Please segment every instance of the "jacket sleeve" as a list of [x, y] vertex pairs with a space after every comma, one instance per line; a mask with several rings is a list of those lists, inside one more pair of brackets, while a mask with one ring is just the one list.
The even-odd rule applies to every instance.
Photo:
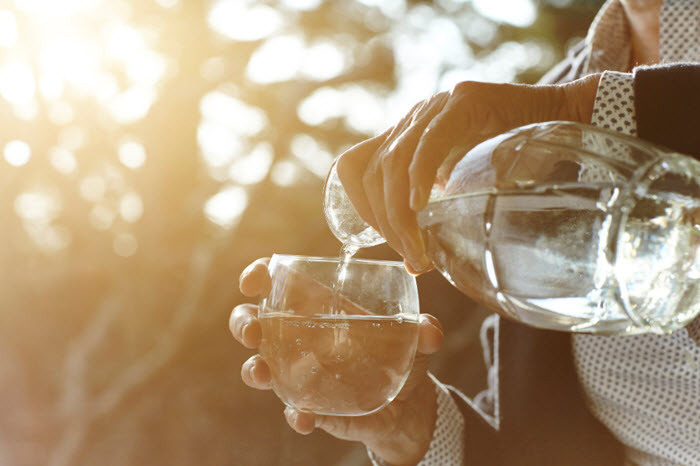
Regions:
[[700, 158], [700, 64], [678, 63], [666, 65], [649, 67], [639, 67], [634, 70], [634, 89], [638, 136], [651, 142], [668, 147], [673, 150]]

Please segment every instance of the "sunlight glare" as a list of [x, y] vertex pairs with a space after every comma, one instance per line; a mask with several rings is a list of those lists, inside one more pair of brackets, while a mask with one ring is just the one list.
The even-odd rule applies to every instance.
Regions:
[[56, 74], [74, 86], [75, 90], [81, 93], [87, 93], [91, 88], [99, 68], [101, 50], [96, 42], [87, 42], [78, 37], [53, 37], [50, 43], [44, 44], [39, 55], [39, 63], [43, 74]]
[[42, 73], [39, 78], [39, 89], [42, 95], [48, 100], [56, 100], [60, 98], [64, 92], [65, 84], [62, 78], [52, 73]]
[[134, 170], [139, 168], [146, 162], [146, 151], [143, 145], [137, 141], [127, 140], [120, 144], [118, 151], [118, 158], [123, 165]]
[[51, 253], [59, 251], [66, 248], [71, 243], [71, 233], [69, 229], [62, 225], [54, 225], [49, 223], [29, 221], [25, 221], [23, 224], [24, 229], [35, 245], [45, 252]]
[[131, 124], [145, 117], [150, 109], [156, 97], [155, 90], [150, 87], [144, 86], [136, 85], [117, 95], [108, 102], [108, 108], [113, 118], [117, 123], [124, 124]]
[[273, 149], [271, 144], [263, 142], [258, 144], [253, 150], [246, 154], [236, 158], [230, 165], [228, 173], [231, 180], [242, 185], [251, 185], [261, 182], [267, 175], [273, 160]]
[[253, 41], [262, 39], [269, 36], [278, 30], [283, 25], [283, 18], [280, 12], [269, 6], [263, 5], [255, 5], [255, 1], [247, 0], [218, 0], [211, 8], [208, 15], [208, 22], [212, 29], [222, 35], [236, 41]]
[[99, 231], [107, 231], [113, 224], [116, 217], [116, 214], [113, 209], [104, 205], [98, 205], [94, 205], [90, 211], [88, 220], [95, 229]]
[[155, 0], [157, 4], [165, 8], [171, 8], [179, 4], [179, 0]]
[[88, 201], [97, 202], [103, 199], [107, 189], [105, 181], [103, 177], [98, 175], [89, 175], [80, 182], [79, 188], [81, 196]]
[[292, 154], [298, 159], [305, 168], [313, 173], [320, 178], [325, 179], [330, 169], [334, 157], [329, 151], [321, 147], [314, 138], [307, 134], [297, 134], [292, 140], [290, 145]]
[[286, 7], [291, 9], [298, 10], [306, 11], [313, 10], [317, 8], [322, 4], [322, 0], [282, 0], [282, 4]]
[[120, 216], [127, 222], [132, 223], [137, 222], [142, 216], [144, 208], [142, 199], [137, 192], [127, 192], [122, 198], [119, 205]]
[[248, 202], [248, 195], [244, 187], [236, 186], [228, 186], [207, 200], [204, 206], [204, 212], [207, 218], [212, 222], [224, 228], [231, 228], [236, 225], [247, 206]]
[[332, 42], [328, 41], [323, 41], [312, 45], [305, 50], [302, 68], [302, 73], [310, 78], [321, 81], [330, 79], [340, 75], [347, 67], [345, 56], [338, 46]]
[[301, 176], [301, 171], [299, 165], [290, 160], [283, 160], [276, 163], [271, 170], [271, 180], [277, 185], [283, 187], [288, 187], [297, 183]]
[[50, 103], [48, 109], [48, 117], [51, 122], [58, 126], [65, 126], [69, 124], [73, 121], [74, 117], [74, 113], [73, 109], [70, 104], [64, 101], [55, 101], [57, 102]]
[[347, 68], [349, 60], [337, 44], [331, 41], [322, 41], [306, 46], [303, 38], [297, 35], [283, 35], [270, 38], [266, 41], [252, 54], [246, 69], [246, 77], [256, 83], [265, 84], [289, 80], [301, 75], [319, 81], [327, 80], [338, 76]]
[[203, 158], [209, 167], [215, 168], [225, 166], [242, 153], [243, 148], [241, 139], [226, 126], [221, 124], [205, 120], [200, 123], [197, 129], [197, 141]]
[[65, 148], [59, 147], [54, 147], [49, 152], [49, 159], [52, 166], [59, 172], [66, 175], [74, 172], [77, 167], [77, 162], [73, 153]]
[[74, 125], [63, 128], [59, 133], [58, 138], [59, 145], [64, 148], [73, 151], [75, 151], [82, 147], [87, 142], [87, 132], [83, 127]]
[[268, 123], [267, 116], [263, 110], [257, 107], [251, 106], [221, 91], [212, 91], [203, 96], [200, 102], [200, 110], [204, 120], [228, 126], [231, 130], [240, 135], [251, 136], [260, 132]]
[[375, 7], [379, 9], [388, 17], [394, 20], [397, 20], [406, 13], [406, 0], [359, 0], [360, 3], [370, 7]]
[[304, 50], [304, 41], [300, 36], [294, 35], [283, 35], [270, 38], [261, 45], [252, 55], [248, 63], [246, 70], [246, 76], [252, 81], [257, 83], [264, 84], [282, 81], [289, 80], [295, 77], [303, 60]]
[[47, 224], [57, 217], [61, 210], [61, 204], [58, 199], [47, 192], [42, 190], [36, 190], [32, 191], [25, 191], [16, 197], [14, 203], [14, 209], [16, 214], [22, 219], [26, 221], [38, 223]]
[[537, 14], [536, 8], [532, 0], [472, 0], [474, 8], [483, 15], [495, 21], [507, 23], [519, 27], [526, 27], [532, 25], [536, 18]]
[[28, 162], [31, 156], [31, 148], [26, 142], [19, 140], [12, 140], [5, 145], [4, 150], [4, 159], [11, 165], [18, 167], [24, 165]]
[[226, 72], [226, 61], [223, 57], [215, 56], [207, 59], [201, 64], [200, 69], [200, 74], [205, 80], [215, 82], [221, 80], [224, 76]]
[[355, 130], [365, 134], [374, 134], [384, 129], [387, 123], [387, 117], [384, 103], [379, 96], [362, 86], [358, 85], [349, 85], [339, 88], [321, 87], [301, 102], [297, 110], [299, 116], [302, 121], [313, 126], [318, 126], [333, 118], [343, 118], [348, 126]]
[[79, 12], [85, 12], [96, 9], [104, 0], [63, 0], [59, 1], [51, 0], [14, 0], [15, 5], [20, 9], [31, 13], [46, 16], [69, 16]]
[[17, 29], [17, 25], [15, 15], [11, 11], [5, 10], [0, 10], [0, 46], [9, 47], [15, 44], [18, 38]]
[[141, 85], [155, 85], [159, 82], [166, 76], [168, 67], [168, 61], [163, 55], [147, 48], [132, 52], [126, 62], [126, 73], [133, 83]]
[[118, 233], [113, 242], [113, 251], [118, 255], [122, 257], [129, 257], [133, 255], [136, 251], [138, 247], [138, 243], [136, 239], [132, 234], [128, 233]]
[[7, 62], [0, 70], [0, 94], [9, 102], [15, 104], [22, 104], [30, 102], [34, 99], [35, 91], [35, 77], [29, 65], [23, 62]]

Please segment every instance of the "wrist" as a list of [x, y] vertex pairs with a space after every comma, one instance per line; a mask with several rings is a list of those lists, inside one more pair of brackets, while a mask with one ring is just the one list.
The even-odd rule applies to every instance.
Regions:
[[602, 75], [599, 73], [595, 73], [562, 85], [561, 86], [565, 102], [564, 106], [566, 114], [564, 120], [588, 124], [591, 122], [597, 89]]
[[385, 409], [395, 411], [390, 415], [391, 425], [384, 430], [385, 434], [368, 440], [364, 442], [368, 449], [383, 460], [387, 464], [394, 466], [413, 466], [419, 463], [429, 449], [432, 440], [437, 418], [437, 397], [435, 384], [426, 374], [426, 382], [417, 387], [410, 399], [397, 401]]

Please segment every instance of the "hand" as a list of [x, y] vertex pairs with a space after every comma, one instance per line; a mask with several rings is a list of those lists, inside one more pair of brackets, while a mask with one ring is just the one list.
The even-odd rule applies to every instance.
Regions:
[[383, 235], [389, 245], [404, 257], [408, 270], [415, 273], [430, 269], [431, 263], [425, 252], [425, 245], [418, 226], [416, 213], [426, 206], [434, 182], [444, 183], [454, 165], [471, 148], [487, 139], [519, 126], [537, 122], [560, 120], [590, 122], [595, 94], [600, 77], [598, 73], [564, 85], [531, 85], [464, 82], [457, 85], [449, 92], [440, 93], [416, 105], [402, 120], [382, 134], [354, 146], [339, 157], [337, 167], [339, 177], [350, 199], [361, 217]]
[[[288, 423], [296, 431], [302, 434], [308, 434], [318, 427], [341, 439], [362, 442], [375, 453], [391, 464], [415, 464], [423, 457], [431, 441], [437, 413], [435, 387], [427, 373], [428, 355], [437, 351], [442, 343], [443, 334], [440, 324], [433, 316], [421, 314], [419, 324], [418, 352], [411, 372], [401, 392], [388, 406], [373, 414], [357, 417], [344, 417], [317, 415], [307, 412], [301, 412], [288, 407], [284, 411]], [[243, 304], [235, 307], [230, 316], [229, 327], [235, 339], [248, 348], [257, 348], [260, 344], [262, 335], [257, 306], [250, 304]], [[239, 286], [242, 293], [247, 296], [265, 295], [269, 292], [270, 280], [267, 268], [269, 259], [259, 259], [245, 269], [240, 278]], [[260, 355], [254, 355], [244, 363], [241, 370], [242, 380], [251, 387], [262, 390], [270, 389], [271, 376], [269, 367]]]

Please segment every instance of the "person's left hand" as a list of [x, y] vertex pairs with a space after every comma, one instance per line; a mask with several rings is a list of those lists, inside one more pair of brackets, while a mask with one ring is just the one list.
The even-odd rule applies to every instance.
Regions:
[[408, 270], [414, 273], [425, 271], [431, 267], [417, 222], [416, 212], [426, 207], [431, 189], [435, 181], [444, 182], [456, 162], [471, 148], [487, 139], [519, 126], [537, 122], [560, 120], [590, 122], [595, 94], [600, 77], [599, 73], [564, 85], [530, 85], [465, 82], [456, 85], [451, 91], [438, 94], [416, 105], [402, 120], [382, 134], [358, 144], [339, 156], [337, 164], [338, 175], [345, 190], [360, 216], [383, 236], [389, 245], [403, 256]]
[[[428, 373], [429, 356], [437, 351], [442, 344], [443, 334], [441, 323], [433, 316], [423, 313], [419, 316], [417, 352], [409, 375], [402, 389], [393, 401], [379, 411], [363, 416], [341, 416], [319, 415], [287, 407], [284, 411], [288, 424], [298, 433], [307, 434], [319, 428], [340, 439], [362, 442], [381, 458], [394, 464], [417, 464], [425, 454], [430, 445], [437, 415], [437, 397], [433, 380]], [[262, 328], [258, 315], [258, 306], [251, 304], [242, 304], [235, 307], [230, 316], [229, 327], [234, 338], [247, 348], [257, 349], [262, 341]], [[271, 283], [268, 269], [269, 259], [258, 259], [242, 272], [239, 284], [242, 293], [250, 297], [269, 294]], [[260, 355], [256, 354], [247, 360], [241, 368], [241, 379], [250, 387], [261, 390], [271, 389], [272, 373], [270, 367]], [[312, 281], [305, 283], [312, 288], [319, 286]], [[315, 293], [303, 293], [312, 300]], [[327, 293], [327, 289], [319, 292]]]

